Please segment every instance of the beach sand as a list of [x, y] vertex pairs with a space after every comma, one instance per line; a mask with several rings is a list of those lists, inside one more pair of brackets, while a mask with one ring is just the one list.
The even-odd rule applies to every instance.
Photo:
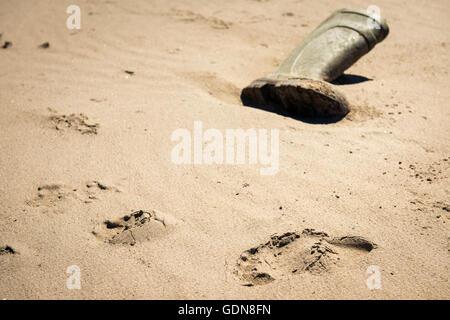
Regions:
[[[391, 28], [388, 38], [345, 72], [347, 76], [338, 87], [351, 103], [351, 112], [341, 121], [326, 123], [300, 120], [245, 106], [240, 101], [240, 91], [253, 80], [271, 72], [332, 11], [342, 8], [367, 8], [373, 1], [248, 0], [144, 1], [75, 1], [81, 10], [81, 30], [66, 28], [67, 9], [74, 1], [0, 1], [0, 46], [8, 41], [13, 44], [0, 52], [0, 299], [444, 299], [450, 298], [449, 267], [450, 80], [449, 76], [450, 6], [447, 0], [376, 1]], [[279, 129], [279, 172], [274, 175], [260, 175], [260, 165], [176, 165], [171, 159], [173, 132], [181, 127], [193, 131], [195, 121], [200, 121], [205, 129]], [[79, 274], [80, 289], [70, 289], [69, 283]]]

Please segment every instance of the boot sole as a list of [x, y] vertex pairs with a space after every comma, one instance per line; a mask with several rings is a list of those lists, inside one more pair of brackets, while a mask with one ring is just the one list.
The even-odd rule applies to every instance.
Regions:
[[324, 81], [316, 80], [294, 78], [283, 80], [275, 80], [267, 78], [261, 78], [253, 82], [247, 87], [242, 90], [241, 98], [244, 104], [247, 105], [264, 109], [268, 107], [275, 108], [276, 111], [283, 111], [292, 114], [301, 116], [322, 117], [344, 117], [349, 111], [349, 105], [343, 94], [338, 91], [330, 84]]

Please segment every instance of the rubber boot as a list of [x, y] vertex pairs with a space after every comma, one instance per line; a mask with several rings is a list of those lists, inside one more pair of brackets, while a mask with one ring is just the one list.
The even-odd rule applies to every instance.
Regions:
[[389, 29], [385, 20], [372, 18], [366, 10], [356, 10], [342, 9], [335, 12], [310, 34], [273, 73], [254, 81], [242, 91], [241, 97], [244, 104], [263, 108], [271, 106], [286, 112], [302, 116], [317, 116], [322, 117], [333, 116], [343, 117], [349, 112], [349, 105], [344, 95], [337, 90], [335, 86], [327, 82], [334, 80], [388, 35]]

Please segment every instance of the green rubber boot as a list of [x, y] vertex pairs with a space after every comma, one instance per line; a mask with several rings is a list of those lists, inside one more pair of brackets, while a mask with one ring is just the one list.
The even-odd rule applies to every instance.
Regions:
[[375, 19], [365, 10], [356, 10], [342, 9], [335, 12], [308, 36], [273, 73], [254, 81], [242, 91], [241, 97], [244, 104], [259, 107], [265, 108], [270, 106], [292, 114], [303, 116], [317, 116], [321, 117], [334, 116], [345, 116], [349, 111], [348, 103], [344, 96], [329, 82], [334, 80], [388, 35], [389, 29], [385, 20], [380, 18]]

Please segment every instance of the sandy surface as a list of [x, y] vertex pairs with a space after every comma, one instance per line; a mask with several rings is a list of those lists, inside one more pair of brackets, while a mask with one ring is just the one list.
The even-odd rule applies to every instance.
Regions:
[[[0, 299], [167, 298], [350, 299], [449, 298], [449, 246], [450, 82], [449, 78], [450, 6], [448, 0], [422, 1], [417, 0], [377, 1], [392, 30], [388, 38], [346, 72], [372, 80], [339, 86], [352, 104], [352, 112], [340, 122], [325, 124], [309, 123], [241, 105], [239, 91], [253, 80], [272, 71], [304, 37], [335, 9], [346, 7], [367, 8], [373, 1], [277, 1], [273, 0], [187, 1], [76, 1], [82, 10], [81, 30], [66, 29], [66, 7], [75, 1], [0, 1], [0, 42], [11, 41], [13, 46], [0, 50], [0, 248]], [[275, 176], [262, 176], [257, 165], [175, 165], [171, 160], [171, 133], [178, 128], [193, 130], [195, 120], [202, 120], [204, 128], [273, 128], [280, 130], [280, 169]], [[68, 266], [77, 265], [81, 272], [81, 290], [69, 290], [66, 285]], [[369, 291], [367, 267], [378, 266], [381, 273], [381, 289]], [[305, 266], [308, 251], [319, 241], [322, 248], [321, 265]], [[342, 236], [361, 236], [354, 241], [377, 244], [375, 249], [334, 242]], [[248, 273], [254, 267], [267, 271], [258, 281], [248, 282]], [[267, 245], [271, 235], [298, 232]], [[288, 245], [278, 248], [277, 241], [289, 238]], [[314, 229], [328, 235], [316, 235], [303, 229]], [[51, 45], [46, 49], [37, 47], [46, 41]], [[245, 252], [258, 247], [257, 253]]]

